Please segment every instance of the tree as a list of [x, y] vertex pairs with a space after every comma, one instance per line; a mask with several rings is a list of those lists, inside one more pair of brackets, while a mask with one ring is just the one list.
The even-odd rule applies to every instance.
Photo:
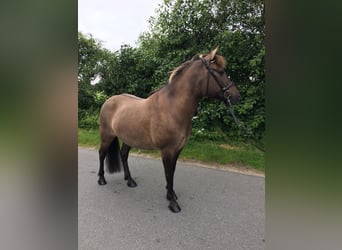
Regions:
[[94, 104], [93, 95], [93, 88], [91, 82], [96, 76], [99, 71], [99, 68], [101, 64], [102, 56], [102, 52], [100, 43], [91, 36], [87, 37], [79, 32], [78, 35], [78, 103], [79, 109], [84, 110], [91, 108]]
[[[171, 71], [185, 61], [190, 59], [196, 54], [209, 52], [218, 45], [220, 46], [219, 54], [223, 55], [227, 61], [226, 71], [237, 85], [242, 96], [242, 100], [235, 108], [237, 115], [252, 131], [257, 137], [262, 138], [265, 130], [265, 97], [264, 93], [265, 81], [264, 63], [265, 51], [264, 40], [265, 36], [264, 7], [263, 0], [166, 0], [160, 5], [155, 17], [150, 18], [150, 30], [139, 36], [137, 48], [125, 45], [114, 53], [102, 48], [100, 43], [91, 37], [79, 34], [79, 109], [88, 110], [98, 108], [103, 97], [124, 93], [130, 93], [142, 97], [147, 97], [150, 91], [155, 89], [164, 84], [167, 80]], [[241, 138], [245, 132], [240, 130], [231, 118], [224, 104], [205, 99], [199, 103], [199, 114], [193, 123], [195, 136], [203, 136], [207, 138], [222, 138], [227, 136]], [[90, 83], [97, 75], [101, 76], [100, 82], [93, 87]]]
[[[159, 7], [156, 17], [150, 19], [151, 30], [140, 37], [140, 49], [146, 50], [157, 59], [151, 59], [159, 63], [154, 74], [156, 81], [163, 82], [164, 78], [160, 76], [160, 72], [168, 72], [181, 63], [189, 59], [197, 53], [205, 53], [220, 45], [220, 54], [224, 56], [228, 62], [226, 70], [230, 75], [232, 80], [238, 84], [243, 99], [236, 109], [238, 114], [247, 124], [259, 138], [263, 137], [265, 128], [264, 87], [265, 80], [264, 63], [265, 50], [264, 41], [265, 34], [264, 11], [264, 2], [259, 0], [219, 0], [215, 1], [205, 0], [179, 0], [175, 1], [166, 1]], [[219, 130], [231, 136], [237, 135], [241, 137], [244, 132], [239, 130], [232, 120], [227, 117], [227, 109], [220, 104], [205, 100], [200, 105], [200, 115], [194, 122], [194, 127], [198, 129], [213, 132]]]

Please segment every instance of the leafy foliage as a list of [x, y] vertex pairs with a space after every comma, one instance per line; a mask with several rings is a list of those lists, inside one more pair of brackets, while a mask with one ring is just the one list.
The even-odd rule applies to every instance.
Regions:
[[[223, 55], [228, 63], [225, 70], [237, 85], [243, 98], [235, 107], [236, 114], [253, 132], [262, 141], [265, 129], [265, 95], [264, 91], [265, 81], [264, 61], [265, 55], [264, 39], [265, 35], [264, 12], [264, 3], [260, 0], [164, 0], [157, 10], [156, 16], [149, 18], [150, 30], [140, 35], [137, 48], [126, 45], [114, 53], [102, 48], [100, 43], [91, 37], [87, 37], [79, 33], [79, 109], [97, 113], [104, 98], [112, 95], [127, 92], [138, 96], [145, 97], [153, 90], [164, 84], [168, 78], [170, 71], [185, 61], [190, 59], [196, 54], [209, 52], [218, 45], [220, 46], [219, 54]], [[193, 137], [214, 139], [235, 138], [243, 138], [244, 131], [240, 131], [230, 116], [226, 107], [221, 103], [204, 98], [199, 105], [198, 115], [193, 119]], [[92, 86], [90, 82], [100, 75], [99, 83]]]

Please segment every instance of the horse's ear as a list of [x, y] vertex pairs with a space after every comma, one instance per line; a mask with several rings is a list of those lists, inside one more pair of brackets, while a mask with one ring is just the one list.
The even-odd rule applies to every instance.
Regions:
[[209, 60], [211, 61], [214, 60], [216, 54], [219, 48], [219, 46], [218, 46], [212, 51], [211, 51], [209, 55], [207, 56], [209, 56]]

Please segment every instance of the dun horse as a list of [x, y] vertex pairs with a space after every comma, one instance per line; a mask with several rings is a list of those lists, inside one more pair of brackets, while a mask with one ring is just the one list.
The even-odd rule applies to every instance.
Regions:
[[[178, 204], [173, 182], [177, 159], [192, 132], [192, 118], [196, 111], [199, 100], [205, 96], [236, 104], [240, 98], [239, 91], [227, 76], [224, 70], [225, 66], [225, 59], [221, 56], [216, 54], [218, 48], [205, 55], [200, 55], [174, 69], [169, 78], [169, 82], [159, 90], [154, 92], [146, 99], [127, 94], [116, 95], [111, 97], [103, 104], [100, 114], [100, 129], [101, 143], [99, 151], [100, 164], [98, 185], [105, 185], [106, 181], [104, 177], [104, 163], [105, 157], [109, 173], [120, 171], [121, 159], [124, 171], [124, 177], [129, 187], [137, 187], [136, 183], [131, 176], [127, 160], [131, 147], [146, 149], [160, 149], [166, 178], [167, 200], [169, 200], [169, 209], [173, 212], [180, 212], [181, 209]], [[118, 139], [122, 140], [122, 146], [119, 150], [119, 143]]]

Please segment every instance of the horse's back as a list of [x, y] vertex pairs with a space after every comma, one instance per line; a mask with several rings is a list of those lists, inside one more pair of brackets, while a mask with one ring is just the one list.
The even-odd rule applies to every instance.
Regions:
[[141, 102], [146, 99], [144, 99], [133, 95], [127, 94], [123, 94], [119, 95], [115, 95], [106, 100], [106, 102], [102, 105], [100, 113], [100, 126], [102, 122], [103, 123], [111, 121], [113, 117], [118, 115], [118, 113], [126, 112], [130, 109], [133, 109], [141, 105]]
[[138, 100], [143, 100], [145, 99], [131, 94], [129, 94], [123, 93], [125, 94], [121, 94], [121, 96], [124, 96]]

